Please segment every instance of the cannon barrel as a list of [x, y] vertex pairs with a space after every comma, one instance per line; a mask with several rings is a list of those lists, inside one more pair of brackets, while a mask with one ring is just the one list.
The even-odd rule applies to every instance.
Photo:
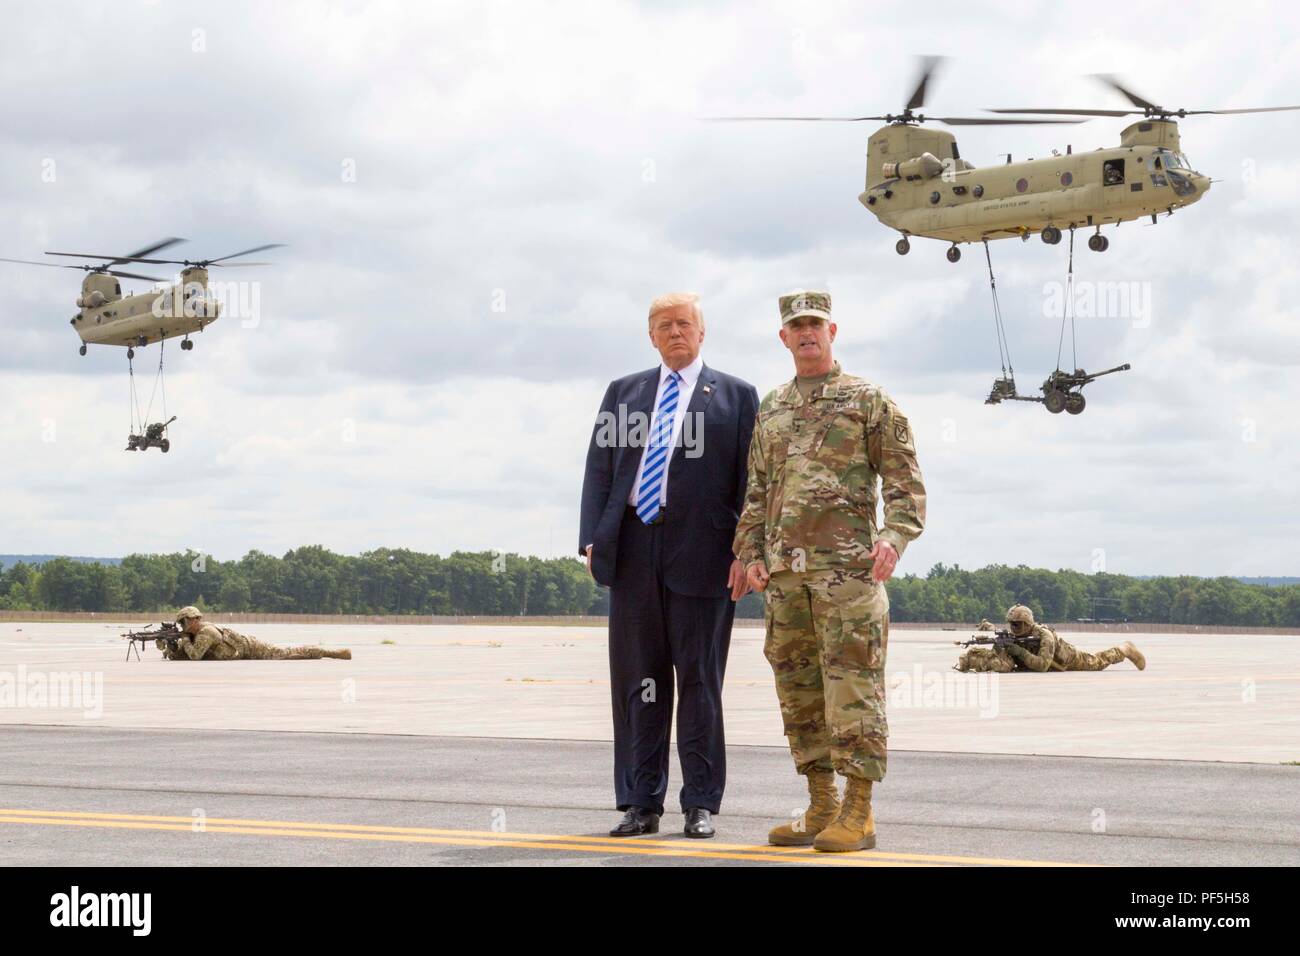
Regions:
[[1128, 362], [1123, 364], [1103, 371], [1088, 374], [1087, 378], [1091, 379], [1116, 372], [1131, 369], [1131, 366]]
[[169, 425], [176, 420], [177, 416], [173, 415], [167, 422], [163, 423], [165, 427]]

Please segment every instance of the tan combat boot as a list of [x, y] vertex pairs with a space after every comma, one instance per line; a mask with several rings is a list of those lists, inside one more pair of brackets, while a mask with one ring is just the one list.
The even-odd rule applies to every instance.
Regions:
[[847, 782], [842, 808], [836, 821], [818, 833], [813, 843], [815, 850], [830, 852], [854, 851], [874, 848], [876, 844], [874, 816], [870, 803], [872, 782], [851, 776]]
[[834, 771], [815, 771], [806, 774], [811, 803], [803, 815], [791, 823], [778, 826], [769, 832], [769, 843], [778, 846], [805, 846], [812, 845], [817, 834], [834, 821], [840, 812], [840, 804]]
[[331, 652], [329, 651], [325, 652], [327, 657], [331, 657], [335, 659], [348, 660], [352, 660], [350, 649], [345, 649]]
[[1135, 664], [1138, 670], [1144, 670], [1146, 665], [1146, 661], [1144, 656], [1136, 647], [1132, 642], [1126, 642], [1119, 647], [1126, 658]]

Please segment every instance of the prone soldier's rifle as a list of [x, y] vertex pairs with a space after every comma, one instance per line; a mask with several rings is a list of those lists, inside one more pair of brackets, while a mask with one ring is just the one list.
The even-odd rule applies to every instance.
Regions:
[[1008, 629], [997, 630], [991, 635], [987, 634], [973, 635], [969, 640], [954, 642], [957, 646], [966, 647], [973, 645], [992, 645], [995, 649], [1002, 649], [1012, 644], [1020, 645], [1030, 653], [1037, 655], [1041, 648], [1041, 639], [1031, 634], [1019, 638]]
[[[121, 635], [129, 641], [126, 661], [134, 650], [137, 660], [141, 660], [140, 649], [144, 648], [148, 642], [162, 640], [166, 642], [169, 649], [175, 650], [183, 634], [177, 624], [170, 622], [163, 622], [157, 629], [134, 631]], [[138, 642], [139, 648], [135, 647]]]

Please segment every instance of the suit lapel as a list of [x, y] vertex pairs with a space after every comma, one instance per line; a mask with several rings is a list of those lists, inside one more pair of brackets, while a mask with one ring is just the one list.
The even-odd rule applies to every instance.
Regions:
[[671, 481], [672, 466], [678, 464], [685, 452], [685, 439], [689, 435], [694, 442], [701, 443], [703, 439], [702, 428], [704, 414], [716, 391], [716, 376], [707, 365], [703, 365], [686, 411], [687, 419], [683, 421], [678, 445], [674, 448], [669, 470], [669, 477]]

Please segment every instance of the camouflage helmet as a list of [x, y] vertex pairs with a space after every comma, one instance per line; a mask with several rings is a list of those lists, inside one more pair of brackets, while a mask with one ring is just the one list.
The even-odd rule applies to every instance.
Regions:
[[202, 618], [202, 612], [197, 608], [193, 606], [187, 606], [180, 609], [176, 614], [175, 621], [176, 625], [183, 625], [187, 618]]
[[1007, 621], [1009, 624], [1022, 623], [1031, 626], [1035, 623], [1032, 611], [1026, 606], [1018, 604], [1010, 608], [1007, 613]]

